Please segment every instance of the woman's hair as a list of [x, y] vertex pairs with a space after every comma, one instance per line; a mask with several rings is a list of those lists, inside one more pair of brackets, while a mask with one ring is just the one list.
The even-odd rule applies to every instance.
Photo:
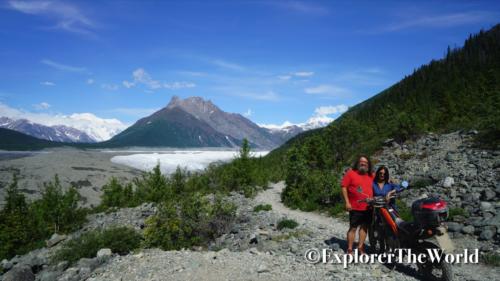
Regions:
[[367, 173], [371, 175], [372, 173], [372, 163], [369, 157], [365, 155], [361, 155], [359, 156], [358, 156], [356, 161], [354, 163], [352, 167], [353, 170], [358, 171], [359, 169], [359, 163], [361, 158], [366, 158], [368, 162], [368, 171]]
[[378, 182], [380, 177], [379, 171], [384, 170], [385, 174], [384, 175], [384, 179], [383, 179], [385, 183], [388, 183], [390, 177], [389, 176], [389, 171], [387, 167], [385, 166], [380, 166], [377, 170], [375, 174], [375, 178], [374, 181]]

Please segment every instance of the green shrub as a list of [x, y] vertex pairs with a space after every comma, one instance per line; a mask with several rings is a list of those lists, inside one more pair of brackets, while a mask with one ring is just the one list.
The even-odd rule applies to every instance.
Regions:
[[424, 188], [433, 184], [434, 184], [434, 181], [432, 179], [428, 178], [422, 178], [415, 180], [416, 181], [410, 183], [412, 189], [413, 188]]
[[397, 199], [396, 202], [396, 208], [398, 213], [403, 220], [408, 221], [412, 221], [413, 219], [413, 217], [411, 213], [411, 208], [406, 205], [401, 199]]
[[188, 248], [192, 246], [204, 246], [209, 241], [228, 231], [234, 220], [236, 207], [234, 204], [223, 201], [220, 196], [215, 196], [213, 203], [200, 193], [195, 193], [176, 201], [165, 201], [160, 206], [158, 214], [147, 219], [145, 233], [145, 243], [147, 247], [159, 247], [165, 250]]
[[454, 218], [455, 216], [459, 216], [468, 217], [468, 214], [465, 209], [457, 207], [458, 208], [450, 208], [449, 211], [449, 218], [450, 220]]
[[103, 230], [96, 230], [84, 233], [80, 237], [72, 239], [64, 244], [62, 248], [58, 250], [52, 258], [52, 262], [56, 263], [62, 261], [67, 261], [72, 264], [83, 258], [91, 258], [95, 257], [98, 251], [103, 248], [109, 248], [114, 253], [122, 255], [126, 254], [135, 249], [139, 248], [142, 239], [141, 235], [132, 228], [124, 227], [115, 227]]
[[294, 220], [290, 219], [283, 219], [279, 221], [277, 226], [278, 230], [281, 230], [285, 228], [292, 229], [296, 228], [299, 224]]
[[255, 206], [253, 210], [254, 212], [265, 211], [270, 211], [272, 210], [272, 206], [269, 204], [260, 204], [256, 206]]
[[345, 211], [345, 204], [341, 203], [338, 203], [329, 209], [329, 211], [330, 215], [336, 217], [337, 217], [344, 213]]
[[130, 183], [125, 186], [119, 183], [115, 177], [112, 177], [109, 182], [102, 187], [103, 193], [101, 197], [101, 204], [104, 209], [111, 207], [133, 207], [137, 205], [134, 197], [134, 193], [132, 185]]
[[499, 267], [500, 265], [500, 255], [496, 254], [486, 254], [482, 256], [482, 259], [485, 264], [491, 265], [497, 267]]
[[414, 157], [415, 155], [415, 153], [410, 152], [408, 153], [403, 153], [398, 157], [402, 160], [408, 160]]
[[32, 250], [43, 246], [46, 239], [48, 239], [54, 232], [65, 233], [71, 232], [79, 228], [86, 220], [87, 209], [78, 208], [78, 202], [80, 197], [75, 188], [70, 188], [64, 193], [57, 175], [52, 182], [45, 183], [41, 198], [30, 203], [26, 202], [24, 195], [19, 190], [16, 176], [13, 181], [6, 190], [5, 204], [2, 210], [0, 210], [0, 260], [6, 258], [10, 258], [16, 255], [22, 255]]

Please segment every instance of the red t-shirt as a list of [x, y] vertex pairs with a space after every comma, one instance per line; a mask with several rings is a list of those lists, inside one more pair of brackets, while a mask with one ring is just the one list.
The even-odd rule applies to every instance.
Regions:
[[342, 188], [347, 188], [349, 201], [353, 210], [367, 210], [368, 206], [367, 202], [357, 202], [360, 200], [373, 197], [373, 191], [372, 186], [374, 178], [373, 173], [369, 174], [361, 174], [354, 170], [349, 170], [344, 176], [341, 183]]

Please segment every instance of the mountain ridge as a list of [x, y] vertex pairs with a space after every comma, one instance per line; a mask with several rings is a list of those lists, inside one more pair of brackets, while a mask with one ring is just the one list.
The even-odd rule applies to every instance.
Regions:
[[16, 119], [5, 117], [0, 117], [0, 128], [4, 128], [16, 131], [41, 139], [58, 142], [81, 143], [92, 143], [98, 141], [85, 132], [69, 126], [63, 125], [48, 126], [31, 121], [27, 119]]

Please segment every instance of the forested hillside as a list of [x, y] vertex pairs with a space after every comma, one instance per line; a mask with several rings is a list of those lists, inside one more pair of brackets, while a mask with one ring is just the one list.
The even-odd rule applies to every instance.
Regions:
[[480, 132], [476, 139], [477, 145], [487, 148], [498, 147], [500, 136], [500, 86], [500, 24], [487, 31], [483, 31], [469, 37], [462, 48], [448, 49], [445, 58], [430, 63], [419, 68], [396, 84], [371, 98], [351, 108], [338, 119], [325, 128], [299, 135], [268, 155], [266, 159], [269, 166], [274, 167], [274, 177], [279, 178], [286, 178], [288, 185], [283, 197], [285, 203], [304, 209], [312, 209], [329, 204], [339, 199], [331, 190], [336, 181], [328, 181], [334, 173], [339, 171], [359, 154], [372, 154], [380, 148], [385, 140], [392, 138], [399, 142], [413, 138], [427, 132], [443, 133], [458, 130], [476, 129]]

